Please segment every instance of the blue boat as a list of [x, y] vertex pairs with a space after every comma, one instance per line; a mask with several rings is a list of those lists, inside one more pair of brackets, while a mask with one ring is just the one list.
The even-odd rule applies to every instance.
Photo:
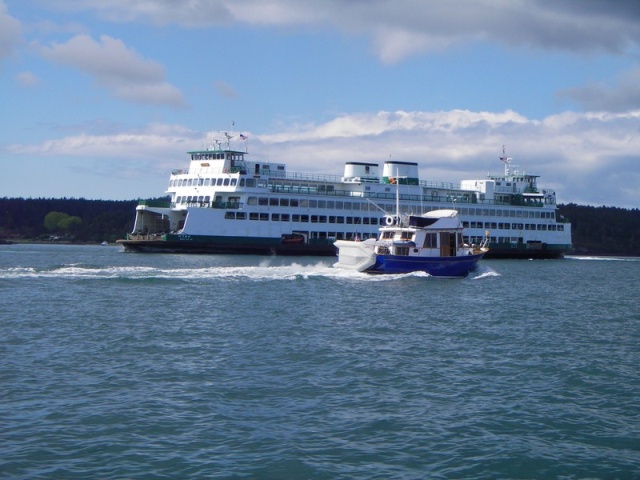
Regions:
[[478, 262], [488, 250], [487, 246], [488, 232], [483, 242], [477, 246], [463, 243], [463, 227], [456, 210], [435, 210], [420, 216], [409, 215], [405, 217], [386, 215], [385, 226], [379, 227], [379, 238], [362, 241], [338, 240], [334, 244], [338, 249], [338, 261], [333, 267], [377, 274], [401, 274], [415, 272], [425, 272], [434, 277], [451, 277], [456, 278], [465, 277], [476, 268]]

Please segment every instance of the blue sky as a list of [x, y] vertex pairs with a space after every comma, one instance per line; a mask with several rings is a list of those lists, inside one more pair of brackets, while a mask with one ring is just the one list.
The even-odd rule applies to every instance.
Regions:
[[557, 190], [559, 202], [640, 208], [640, 2], [634, 1], [584, 0], [304, 0], [0, 0], [0, 167], [0, 197], [57, 197], [129, 199], [163, 196], [171, 169], [187, 166], [186, 151], [203, 147], [213, 132], [233, 129], [250, 137], [247, 144], [252, 159], [286, 162], [290, 171], [341, 174], [345, 161], [417, 161], [425, 180], [458, 182], [501, 171], [501, 145], [522, 169], [541, 176], [540, 185]]

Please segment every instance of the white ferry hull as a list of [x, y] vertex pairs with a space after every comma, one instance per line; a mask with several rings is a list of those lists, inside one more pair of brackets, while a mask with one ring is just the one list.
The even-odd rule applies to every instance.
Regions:
[[303, 255], [334, 256], [337, 252], [333, 242], [358, 238], [362, 240], [375, 237], [388, 212], [417, 215], [445, 208], [458, 210], [465, 232], [464, 243], [476, 244], [490, 231], [488, 258], [558, 258], [571, 249], [571, 225], [556, 217], [555, 192], [537, 189], [536, 176], [505, 171], [505, 176], [490, 176], [489, 180], [463, 181], [458, 185], [419, 180], [417, 162], [385, 161], [382, 175], [377, 164], [353, 162], [346, 163], [344, 176], [294, 173], [287, 172], [284, 163], [250, 162], [244, 158], [246, 152], [220, 148], [212, 148], [191, 152], [190, 168], [173, 170], [167, 191], [168, 202], [142, 201], [137, 207], [134, 227], [124, 240], [118, 241], [126, 251], [141, 252]]

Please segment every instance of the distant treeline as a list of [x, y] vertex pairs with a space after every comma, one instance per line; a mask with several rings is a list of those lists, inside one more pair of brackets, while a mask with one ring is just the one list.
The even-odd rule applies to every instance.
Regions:
[[[127, 232], [131, 232], [135, 216], [135, 210], [138, 200], [120, 201], [78, 199], [72, 198], [48, 199], [0, 198], [0, 240], [54, 240], [78, 242], [112, 242], [125, 236]], [[611, 207], [597, 207], [569, 204], [559, 206], [559, 214], [572, 223], [572, 235], [575, 254], [627, 255], [640, 256], [640, 210]]]

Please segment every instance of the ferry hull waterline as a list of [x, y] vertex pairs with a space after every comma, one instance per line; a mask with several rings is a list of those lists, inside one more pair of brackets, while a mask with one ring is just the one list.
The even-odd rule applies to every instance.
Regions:
[[471, 244], [481, 243], [489, 230], [489, 250], [484, 258], [559, 258], [571, 249], [571, 226], [557, 215], [555, 191], [538, 189], [538, 176], [519, 171], [504, 154], [500, 158], [505, 172], [479, 180], [464, 180], [458, 184], [420, 180], [417, 163], [391, 160], [383, 162], [382, 172], [378, 163], [347, 162], [342, 176], [288, 172], [285, 163], [249, 161], [247, 152], [231, 146], [232, 138], [246, 143], [246, 136], [223, 132], [226, 142], [216, 140], [210, 147], [189, 152], [190, 160], [188, 168], [174, 170], [170, 176], [166, 201], [141, 201], [137, 207], [133, 231], [118, 242], [127, 252], [336, 256], [335, 241], [376, 238], [380, 226], [396, 211], [401, 215], [418, 215], [445, 208], [457, 209], [465, 231], [464, 243]]

